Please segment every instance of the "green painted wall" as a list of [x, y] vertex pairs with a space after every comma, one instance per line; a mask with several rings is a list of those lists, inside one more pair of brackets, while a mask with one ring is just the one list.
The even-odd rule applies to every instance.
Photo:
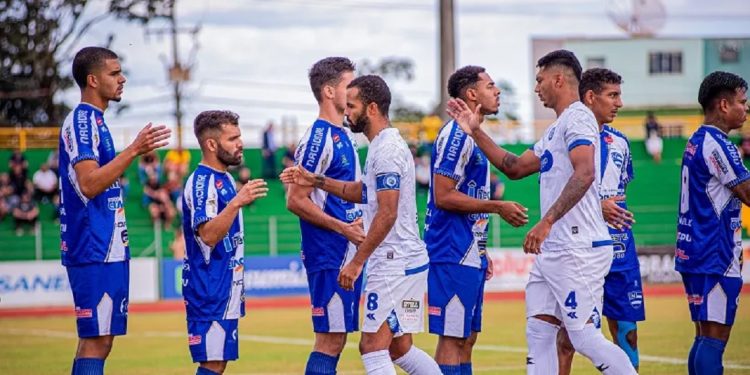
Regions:
[[[746, 80], [750, 80], [750, 38], [744, 39], [710, 39], [704, 41], [704, 47], [705, 67], [704, 76], [714, 71], [720, 70], [730, 72], [738, 75], [742, 77]], [[729, 43], [736, 45], [739, 49], [739, 55], [737, 62], [722, 62], [720, 52], [721, 46]]]

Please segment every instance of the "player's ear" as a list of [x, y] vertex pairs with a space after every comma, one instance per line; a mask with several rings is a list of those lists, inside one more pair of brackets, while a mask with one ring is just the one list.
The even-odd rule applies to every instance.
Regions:
[[469, 87], [465, 89], [464, 93], [465, 101], [476, 101], [477, 99], [477, 92], [476, 87]]
[[87, 86], [94, 88], [98, 87], [98, 82], [97, 77], [93, 74], [88, 74], [86, 78], [87, 84]]
[[377, 115], [377, 114], [379, 111], [377, 104], [375, 102], [371, 102], [367, 107], [367, 115], [371, 117]]
[[581, 98], [585, 104], [589, 106], [593, 104], [594, 98], [594, 94], [593, 90], [588, 90], [583, 94], [585, 95]]
[[333, 99], [335, 95], [335, 89], [333, 86], [329, 85], [324, 85], [322, 89], [323, 93], [323, 96], [329, 99]]

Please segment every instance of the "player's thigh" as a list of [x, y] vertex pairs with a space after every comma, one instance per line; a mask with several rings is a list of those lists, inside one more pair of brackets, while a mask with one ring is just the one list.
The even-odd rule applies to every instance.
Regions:
[[485, 270], [477, 268], [453, 264], [431, 264], [428, 276], [428, 299], [429, 331], [434, 334], [465, 339], [471, 334], [474, 316], [481, 312], [475, 308], [481, 301], [480, 295], [484, 281]]
[[127, 324], [129, 293], [129, 261], [107, 263], [94, 263], [67, 267], [68, 277], [74, 301], [77, 321], [77, 328], [79, 337], [83, 338], [113, 335], [124, 335], [127, 331]]
[[187, 321], [188, 339], [189, 348], [193, 362], [226, 361], [238, 359], [238, 319], [232, 319], [230, 320], [204, 321]]
[[552, 316], [560, 320], [562, 319], [557, 301], [553, 292], [547, 280], [542, 273], [543, 265], [550, 253], [544, 253], [537, 255], [531, 267], [529, 278], [526, 285], [525, 292], [525, 297], [526, 317], [529, 318], [534, 316], [545, 315]]
[[338, 284], [338, 270], [323, 270], [307, 274], [312, 308], [311, 312], [314, 332], [319, 333], [346, 333], [358, 330], [359, 297], [361, 290], [361, 277], [356, 281], [354, 291], [343, 290]]
[[605, 278], [604, 288], [603, 309], [603, 315], [612, 320], [617, 321], [624, 321], [635, 322], [645, 320], [645, 306], [639, 268], [634, 268], [626, 270], [610, 272]]
[[385, 321], [392, 333], [398, 335], [405, 333], [415, 333], [423, 331], [423, 317], [424, 305], [423, 300], [427, 285], [427, 270], [419, 273], [408, 275], [370, 275], [365, 286], [364, 297], [364, 306], [365, 310], [362, 331], [371, 333], [379, 330]]
[[598, 328], [601, 322], [602, 303], [604, 279], [608, 272], [612, 261], [612, 246], [601, 246], [595, 248], [575, 249], [548, 253], [548, 257], [542, 264], [542, 273], [556, 299], [562, 314], [562, 319], [568, 331], [582, 329], [590, 319]]

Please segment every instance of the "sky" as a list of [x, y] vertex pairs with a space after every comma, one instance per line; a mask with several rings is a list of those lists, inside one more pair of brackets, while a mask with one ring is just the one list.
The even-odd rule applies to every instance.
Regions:
[[[182, 61], [193, 61], [191, 81], [187, 84], [183, 124], [187, 124], [186, 144], [193, 144], [190, 125], [200, 111], [210, 109], [228, 109], [239, 113], [246, 146], [258, 146], [263, 125], [270, 120], [296, 125], [297, 134], [317, 118], [317, 106], [308, 85], [307, 71], [315, 61], [328, 56], [347, 56], [355, 62], [366, 60], [376, 62], [387, 57], [407, 58], [413, 62], [415, 75], [412, 81], [388, 80], [395, 98], [428, 111], [436, 105], [439, 87], [438, 10], [436, 0], [177, 0], [178, 25], [184, 27], [201, 26], [195, 39], [187, 33], [178, 39]], [[533, 65], [530, 48], [531, 37], [622, 37], [626, 35], [607, 16], [608, 10], [620, 8], [626, 0], [455, 0], [456, 66], [483, 65], [495, 80], [506, 80], [514, 87], [522, 122], [531, 121], [531, 101], [536, 100], [532, 84]], [[78, 43], [80, 47], [104, 44], [109, 34], [116, 35], [111, 48], [123, 57], [122, 62], [128, 78], [122, 103], [130, 106], [118, 116], [108, 114], [107, 121], [124, 143], [148, 122], [174, 124], [173, 104], [165, 67], [171, 60], [171, 39], [144, 32], [144, 26], [108, 19], [99, 23]], [[697, 37], [750, 36], [750, 0], [662, 0], [668, 17], [658, 35], [662, 37]], [[91, 18], [105, 10], [107, 1], [97, 0], [86, 11]], [[68, 104], [75, 105], [79, 99], [78, 91], [74, 88], [61, 95]], [[150, 28], [162, 28], [164, 24], [155, 22]]]

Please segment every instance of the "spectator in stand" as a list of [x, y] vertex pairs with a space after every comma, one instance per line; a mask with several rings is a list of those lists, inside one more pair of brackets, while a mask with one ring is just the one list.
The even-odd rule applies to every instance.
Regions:
[[37, 205], [32, 199], [32, 193], [29, 191], [25, 191], [21, 196], [20, 202], [13, 210], [13, 216], [15, 220], [16, 233], [17, 237], [23, 235], [23, 230], [22, 225], [27, 223], [32, 234], [38, 218], [39, 212]]
[[170, 150], [166, 153], [164, 161], [164, 169], [166, 174], [175, 173], [179, 177], [180, 181], [187, 175], [191, 157], [189, 150], [178, 147]]
[[267, 179], [276, 179], [277, 177], [275, 159], [276, 145], [274, 137], [274, 123], [269, 121], [263, 135], [263, 141], [262, 154], [264, 162], [263, 169], [263, 177]]
[[26, 175], [28, 170], [28, 163], [20, 149], [15, 149], [11, 155], [9, 162], [9, 170], [19, 169], [22, 170], [23, 174]]
[[490, 173], [490, 200], [503, 200], [504, 195], [505, 185], [503, 181], [499, 177], [496, 173]]
[[145, 186], [153, 175], [157, 180], [158, 181], [161, 175], [161, 167], [158, 156], [156, 152], [153, 151], [142, 155], [139, 161], [138, 166], [138, 176], [141, 184]]
[[[282, 159], [283, 170], [284, 169], [294, 166], [295, 160], [296, 143], [290, 143], [287, 147]], [[285, 194], [288, 192], [289, 184], [283, 182], [283, 186]]]
[[26, 191], [28, 178], [27, 177], [27, 169], [21, 163], [17, 163], [11, 162], [9, 176], [10, 184], [13, 188], [13, 194], [19, 196]]
[[645, 145], [647, 153], [652, 157], [655, 163], [660, 163], [662, 158], [663, 141], [662, 138], [662, 130], [660, 125], [657, 121], [653, 112], [648, 112], [645, 124]]
[[42, 203], [52, 203], [57, 204], [58, 194], [58, 180], [57, 176], [49, 167], [48, 163], [42, 163], [39, 170], [34, 173], [32, 181], [34, 186], [35, 198]]
[[429, 188], [431, 173], [430, 166], [429, 157], [425, 154], [420, 155], [417, 145], [410, 144], [409, 147], [413, 157], [415, 165], [415, 178], [418, 190], [427, 191]]
[[17, 202], [12, 202], [11, 198], [13, 195], [13, 188], [10, 184], [9, 174], [4, 172], [5, 173], [0, 173], [0, 221], [3, 220], [6, 215], [11, 212], [13, 208]]
[[49, 167], [55, 174], [59, 176], [59, 149], [55, 149], [50, 152], [50, 153], [47, 160], [47, 163]]
[[148, 209], [153, 222], [162, 221], [165, 229], [171, 230], [171, 225], [176, 213], [175, 207], [170, 199], [168, 190], [161, 185], [157, 176], [152, 173], [148, 178], [148, 180], [144, 187], [143, 203]]
[[250, 181], [251, 177], [251, 171], [248, 167], [244, 166], [239, 169], [238, 173], [238, 177], [235, 183], [236, 183], [236, 190], [239, 191], [244, 185]]

